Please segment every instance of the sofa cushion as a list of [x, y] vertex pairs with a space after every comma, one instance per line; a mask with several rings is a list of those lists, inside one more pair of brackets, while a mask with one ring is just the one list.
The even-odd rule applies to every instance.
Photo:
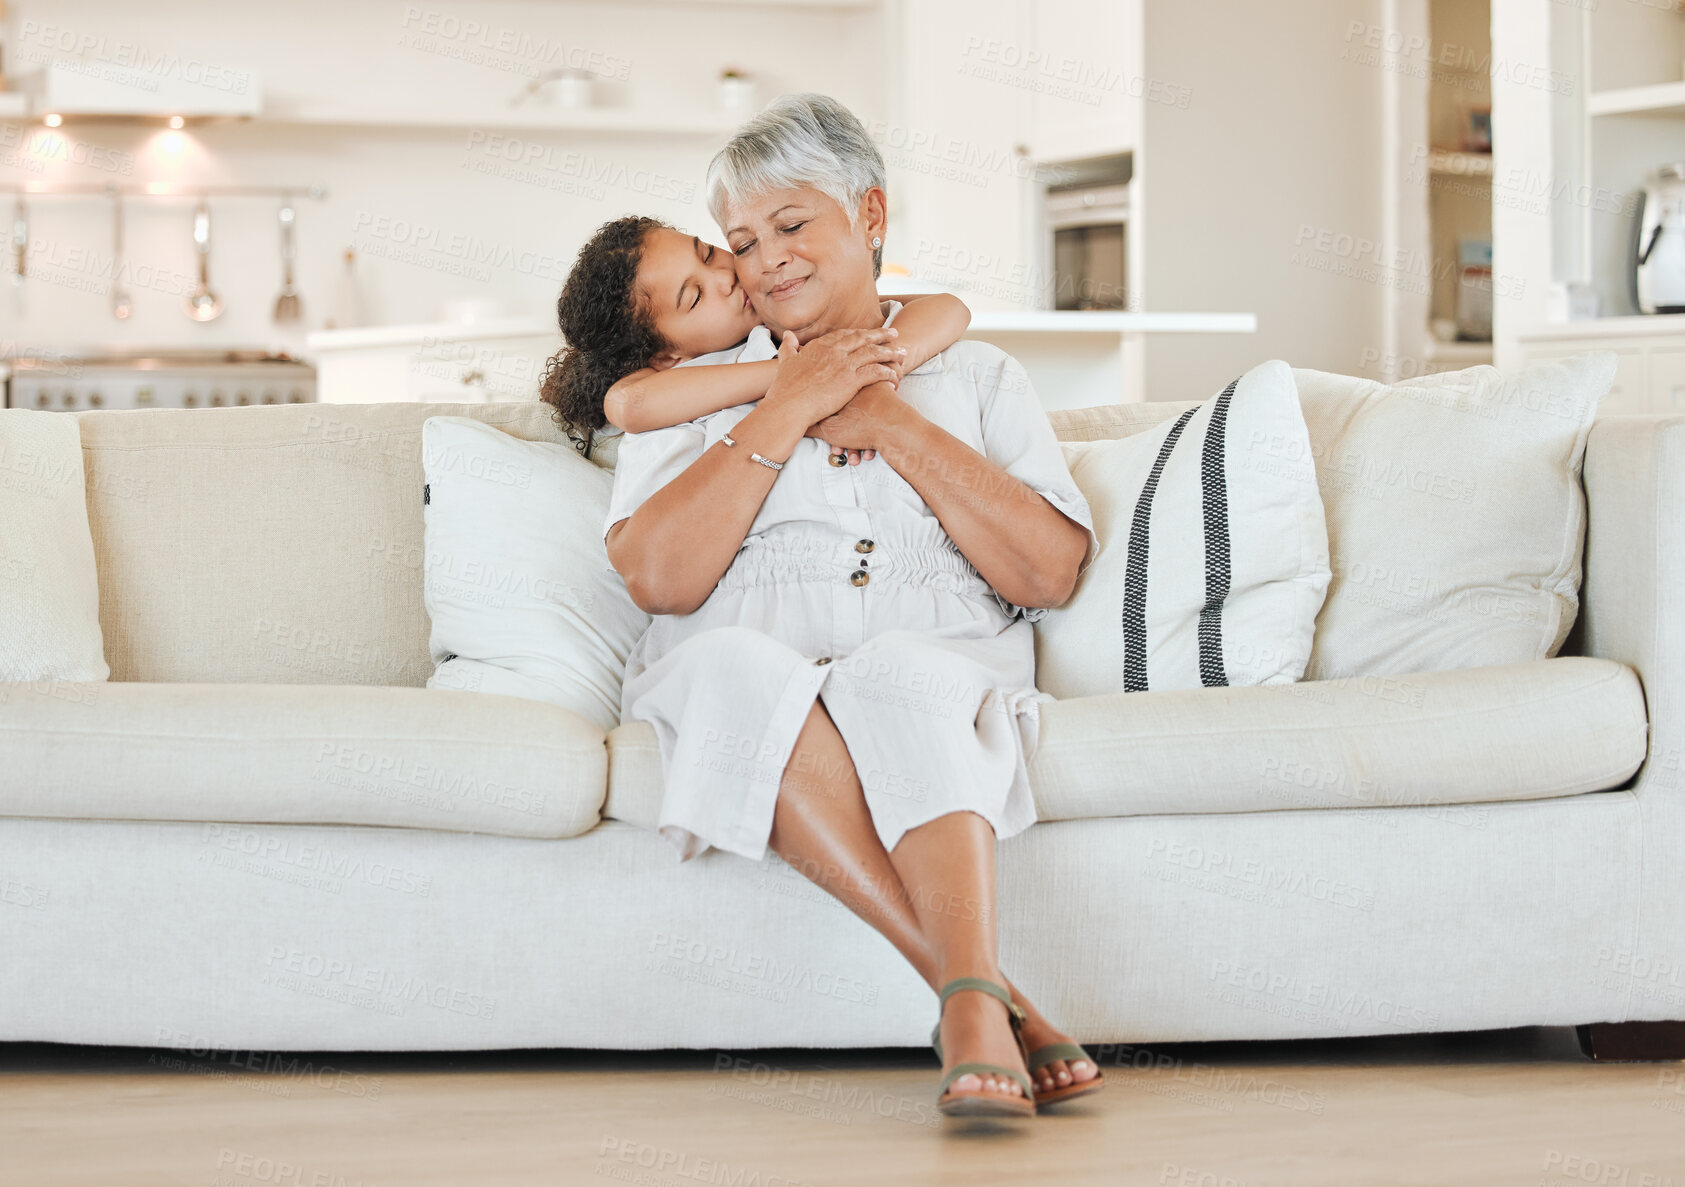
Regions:
[[[398, 685], [421, 688], [434, 672], [423, 600], [422, 425], [436, 415], [469, 416], [522, 439], [566, 443], [548, 404], [528, 403], [465, 404], [411, 403], [255, 405], [217, 408], [114, 410], [56, 413], [79, 422], [87, 480], [87, 507], [99, 575], [99, 613], [112, 681]], [[591, 460], [605, 464], [614, 454], [608, 447]]]
[[1565, 657], [1546, 661], [1400, 676], [1358, 677], [1290, 684], [1081, 698], [1043, 706], [1038, 749], [1029, 768], [1041, 820], [1127, 815], [1482, 803], [1565, 796], [1617, 787], [1639, 769], [1647, 749], [1646, 707], [1637, 675], [1625, 665], [1602, 659]]
[[88, 518], [82, 450], [78, 423], [59, 412], [0, 408], [0, 681], [104, 681], [109, 677], [100, 626], [98, 577]]
[[564, 444], [524, 440], [468, 417], [436, 416], [424, 422], [423, 451], [428, 493], [425, 502], [425, 599], [431, 621], [430, 651], [438, 669], [427, 687], [463, 689], [542, 700], [574, 712], [607, 731], [619, 723], [622, 682], [629, 655], [652, 618], [632, 602], [623, 580], [609, 563], [598, 525], [607, 508], [614, 478]]
[[[1615, 356], [1598, 351], [1512, 373], [1485, 366], [1415, 378], [1395, 385], [1314, 370], [1294, 369], [1325, 508], [1332, 574], [1305, 673], [1307, 679], [1499, 665], [1541, 659], [1557, 654], [1576, 616], [1586, 516], [1579, 471], [1594, 410], [1613, 377]], [[1049, 416], [1061, 441], [1099, 440], [1134, 435], [1197, 404], [1165, 402], [1056, 411]]]
[[[1396, 676], [1242, 687], [1113, 694], [1041, 703], [1039, 742], [1028, 769], [1040, 821], [1117, 816], [1471, 804], [1565, 796], [1618, 787], [1639, 768], [1647, 749], [1646, 707], [1639, 682], [1631, 668], [1603, 659], [1565, 657], [1525, 664]], [[653, 828], [661, 800], [662, 776], [654, 728], [641, 721], [625, 723], [608, 735], [609, 786], [604, 815]]]
[[465, 692], [347, 685], [114, 683], [60, 683], [0, 685], [0, 816], [248, 823], [306, 823], [390, 826], [543, 838], [571, 837], [596, 825], [607, 781], [603, 732], [568, 710], [528, 699]]
[[1062, 443], [1065, 459], [1092, 511], [1100, 550], [1066, 604], [1049, 610], [1036, 626], [1036, 685], [1057, 698], [1176, 688], [1292, 682], [1302, 675], [1330, 573], [1322, 503], [1292, 371], [1283, 361], [1256, 366], [1210, 400], [1151, 431], [1116, 440]]
[[1316, 633], [1306, 678], [1403, 673], [1526, 662], [1555, 656], [1577, 615], [1586, 510], [1580, 475], [1586, 440], [1598, 403], [1614, 379], [1616, 357], [1597, 351], [1511, 373], [1487, 365], [1385, 385], [1351, 376], [1295, 370], [1326, 510], [1332, 577]]
[[1048, 414], [1057, 438], [1063, 442], [1108, 440], [1130, 436], [1147, 430], [1167, 419], [1172, 419], [1188, 409], [1197, 408], [1202, 401], [1153, 401], [1090, 406], [1085, 408], [1052, 410]]

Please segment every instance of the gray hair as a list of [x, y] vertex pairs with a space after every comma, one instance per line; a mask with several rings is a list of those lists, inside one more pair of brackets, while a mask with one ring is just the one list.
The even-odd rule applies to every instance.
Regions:
[[[859, 203], [872, 187], [886, 188], [884, 160], [857, 117], [834, 99], [817, 93], [782, 95], [749, 121], [710, 162], [705, 183], [707, 207], [717, 223], [724, 226], [726, 203], [771, 190], [808, 187], [822, 192], [842, 206], [851, 227], [855, 225]], [[882, 247], [873, 251], [873, 278], [881, 275]]]

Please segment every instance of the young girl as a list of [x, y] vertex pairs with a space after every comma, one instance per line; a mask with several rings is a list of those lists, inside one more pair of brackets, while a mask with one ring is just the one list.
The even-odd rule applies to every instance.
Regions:
[[[709, 413], [762, 398], [776, 373], [776, 360], [672, 370], [676, 363], [740, 344], [760, 321], [736, 275], [732, 252], [682, 234], [654, 217], [628, 216], [604, 224], [583, 247], [557, 301], [558, 323], [567, 345], [547, 363], [540, 394], [577, 448], [588, 458], [593, 433], [609, 422], [628, 432], [645, 432], [693, 420]], [[955, 297], [942, 295], [913, 300], [890, 327], [901, 350], [892, 367], [904, 375], [956, 342], [970, 323], [969, 309]], [[874, 456], [847, 450], [852, 463]]]

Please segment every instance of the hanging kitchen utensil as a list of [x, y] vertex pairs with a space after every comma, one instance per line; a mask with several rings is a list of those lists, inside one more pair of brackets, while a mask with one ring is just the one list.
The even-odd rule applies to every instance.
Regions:
[[294, 286], [293, 263], [295, 256], [294, 234], [295, 212], [289, 198], [283, 200], [279, 213], [281, 251], [284, 273], [283, 286], [275, 301], [273, 320], [278, 323], [296, 322], [301, 319], [302, 312], [300, 295]]
[[28, 224], [27, 209], [23, 198], [20, 194], [15, 200], [12, 240], [14, 250], [15, 268], [12, 280], [15, 287], [22, 287], [26, 277], [26, 270], [28, 235]]
[[199, 322], [209, 322], [222, 314], [222, 303], [210, 288], [208, 282], [208, 261], [210, 250], [210, 214], [207, 202], [202, 197], [194, 214], [193, 235], [199, 258], [199, 279], [197, 289], [186, 299], [185, 306], [190, 317]]
[[110, 312], [116, 320], [127, 320], [132, 314], [132, 296], [123, 285], [124, 251], [124, 219], [120, 192], [112, 189], [113, 213], [113, 244], [112, 277], [110, 284]]

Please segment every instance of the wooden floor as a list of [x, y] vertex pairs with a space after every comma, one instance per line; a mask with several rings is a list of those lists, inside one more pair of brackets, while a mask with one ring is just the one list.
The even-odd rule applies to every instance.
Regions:
[[1381, 1184], [1685, 1187], [1685, 1064], [1594, 1065], [1580, 1058], [1572, 1030], [1528, 1029], [1477, 1034], [1265, 1044], [1196, 1044], [1100, 1051], [1110, 1086], [1099, 1096], [1011, 1124], [953, 1123], [933, 1111], [936, 1065], [932, 1054], [906, 1051], [613, 1053], [564, 1051], [398, 1054], [203, 1052], [0, 1043], [0, 1184], [10, 1187], [86, 1184], [101, 1187], [375, 1187], [383, 1185], [639, 1184], [652, 1187], [1061, 1182], [1222, 1187]]

